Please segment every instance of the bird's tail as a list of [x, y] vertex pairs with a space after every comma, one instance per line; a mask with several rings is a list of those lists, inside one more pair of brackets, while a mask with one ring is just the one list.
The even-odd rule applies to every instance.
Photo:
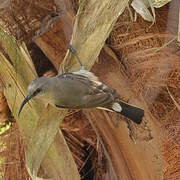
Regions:
[[[138, 124], [140, 124], [142, 121], [142, 119], [144, 115], [144, 110], [140, 108], [130, 105], [122, 101], [117, 101], [119, 102], [115, 102], [113, 107], [111, 108], [115, 111], [121, 114], [130, 119], [134, 122]], [[120, 105], [120, 107], [118, 110], [118, 105]]]

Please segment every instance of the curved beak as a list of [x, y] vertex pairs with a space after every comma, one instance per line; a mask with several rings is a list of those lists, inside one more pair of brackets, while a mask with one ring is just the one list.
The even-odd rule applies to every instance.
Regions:
[[27, 98], [26, 96], [22, 103], [19, 109], [18, 114], [18, 118], [24, 106], [33, 96], [34, 95], [27, 95]]

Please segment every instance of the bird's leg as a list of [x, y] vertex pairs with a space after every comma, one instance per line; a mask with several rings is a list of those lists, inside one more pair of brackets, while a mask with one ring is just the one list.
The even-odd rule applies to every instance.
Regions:
[[82, 63], [78, 56], [77, 55], [77, 51], [73, 48], [71, 44], [69, 44], [68, 47], [69, 51], [76, 57], [80, 65], [80, 70], [84, 70], [85, 68]]

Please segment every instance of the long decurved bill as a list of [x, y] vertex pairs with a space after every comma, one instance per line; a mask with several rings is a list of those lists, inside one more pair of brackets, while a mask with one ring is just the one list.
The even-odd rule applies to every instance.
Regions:
[[18, 114], [18, 118], [24, 106], [32, 97], [32, 95], [28, 95], [27, 98], [26, 96], [22, 103], [19, 109]]

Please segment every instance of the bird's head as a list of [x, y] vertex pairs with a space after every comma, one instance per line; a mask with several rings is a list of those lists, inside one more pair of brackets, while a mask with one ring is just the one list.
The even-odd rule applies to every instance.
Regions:
[[24, 99], [20, 107], [18, 112], [18, 116], [19, 116], [25, 104], [31, 99], [35, 97], [39, 97], [44, 95], [45, 90], [47, 86], [47, 84], [48, 78], [46, 77], [42, 77], [38, 78], [32, 81], [28, 87], [28, 94]]

